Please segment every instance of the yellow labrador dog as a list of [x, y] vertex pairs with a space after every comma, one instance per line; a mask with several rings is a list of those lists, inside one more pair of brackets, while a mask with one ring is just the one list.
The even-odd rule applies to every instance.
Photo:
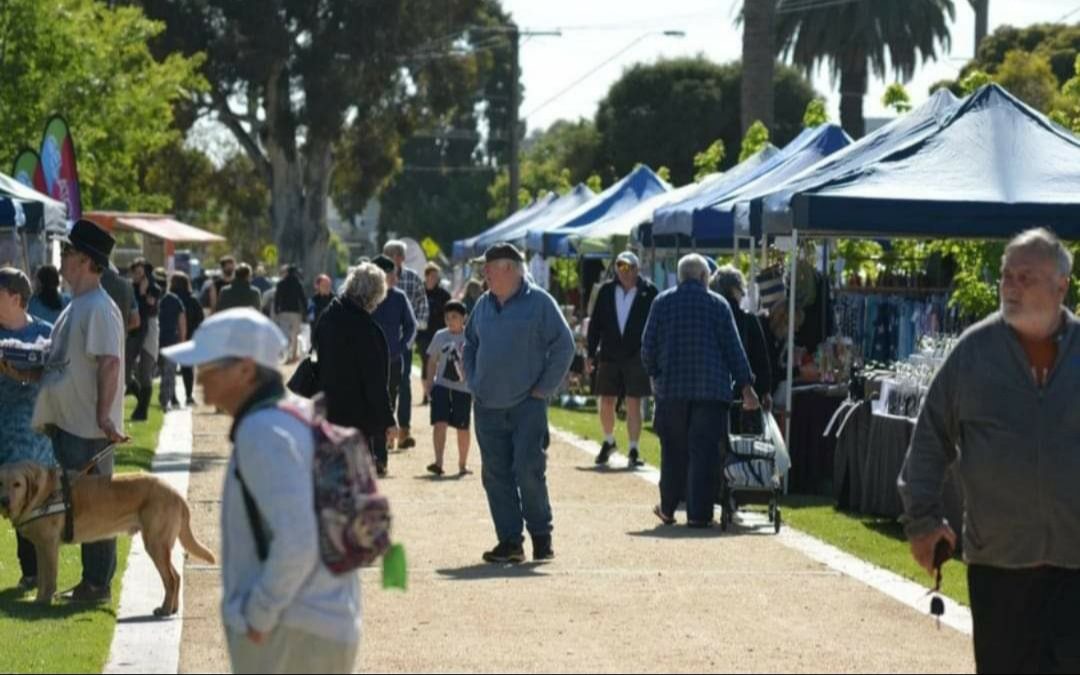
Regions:
[[[171, 552], [178, 537], [185, 551], [211, 564], [215, 563], [215, 556], [194, 537], [190, 528], [190, 511], [185, 499], [175, 490], [156, 477], [146, 474], [132, 474], [112, 477], [82, 476], [71, 479], [71, 498], [74, 514], [74, 543], [89, 543], [141, 531], [146, 550], [158, 569], [165, 588], [164, 604], [155, 610], [156, 616], [170, 616], [178, 611], [180, 577], [171, 560]], [[20, 535], [34, 544], [38, 562], [37, 582], [38, 586], [37, 602], [49, 604], [56, 592], [59, 548], [63, 535], [65, 516], [59, 513], [26, 522], [36, 510], [47, 504], [61, 488], [60, 469], [50, 469], [28, 462], [0, 466], [0, 514], [12, 520]]]

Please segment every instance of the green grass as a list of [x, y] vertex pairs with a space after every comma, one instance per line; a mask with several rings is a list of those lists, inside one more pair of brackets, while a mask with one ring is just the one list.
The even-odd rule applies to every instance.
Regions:
[[[116, 621], [116, 611], [120, 595], [120, 585], [130, 547], [130, 537], [119, 538], [117, 569], [113, 584], [113, 600], [110, 606], [91, 607], [72, 605], [57, 601], [51, 607], [38, 607], [32, 603], [33, 593], [24, 595], [13, 589], [20, 576], [14, 531], [6, 519], [0, 522], [0, 642], [0, 672], [40, 673], [101, 672], [108, 656]], [[152, 404], [149, 421], [141, 423], [126, 422], [125, 429], [132, 441], [120, 449], [116, 457], [116, 472], [149, 471], [164, 417], [161, 410]], [[81, 577], [79, 547], [63, 546], [61, 554], [58, 588], [62, 590], [73, 587]], [[135, 400], [129, 397], [125, 403], [125, 420], [130, 419]]]
[[[831, 499], [823, 497], [788, 495], [783, 502], [783, 514], [785, 522], [795, 528], [861, 559], [920, 584], [927, 585], [930, 581], [925, 572], [919, 568], [911, 557], [901, 526], [894, 520], [866, 516], [839, 511]], [[568, 410], [552, 407], [549, 414], [550, 424], [597, 443], [603, 440], [596, 410]], [[944, 567], [942, 590], [943, 594], [965, 605], [969, 605], [966, 569], [962, 563], [957, 562]], [[640, 442], [642, 459], [655, 468], [660, 465], [659, 439], [647, 424]], [[616, 426], [616, 437], [620, 451], [625, 452], [628, 447], [625, 425], [621, 420]]]

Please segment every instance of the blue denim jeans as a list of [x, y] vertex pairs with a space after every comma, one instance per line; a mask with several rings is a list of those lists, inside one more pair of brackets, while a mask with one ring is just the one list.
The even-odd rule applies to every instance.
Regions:
[[546, 401], [530, 397], [525, 401], [510, 409], [488, 409], [477, 407], [474, 413], [474, 427], [482, 458], [482, 479], [499, 542], [518, 543], [523, 542], [523, 523], [531, 535], [549, 535], [552, 531], [552, 513], [546, 480], [547, 447], [549, 439]]
[[[116, 568], [116, 539], [81, 545], [81, 550], [83, 569], [82, 581], [97, 587], [110, 587]], [[85, 439], [57, 429], [52, 437], [53, 446], [57, 460], [65, 470], [81, 471], [95, 455], [109, 445], [109, 441], [102, 439]], [[112, 476], [114, 464], [114, 452], [104, 457], [89, 474]]]
[[397, 411], [398, 422], [400, 427], [407, 429], [411, 427], [412, 403], [411, 378], [413, 366], [413, 356], [414, 350], [410, 348], [402, 354], [403, 366], [401, 376], [401, 381]]
[[728, 412], [731, 404], [719, 401], [681, 401], [666, 400], [657, 402], [654, 425], [661, 442], [661, 478], [660, 482], [661, 508], [666, 515], [674, 515], [680, 501], [686, 501], [688, 521], [708, 522], [713, 520], [715, 503], [719, 487], [721, 453], [728, 441]]

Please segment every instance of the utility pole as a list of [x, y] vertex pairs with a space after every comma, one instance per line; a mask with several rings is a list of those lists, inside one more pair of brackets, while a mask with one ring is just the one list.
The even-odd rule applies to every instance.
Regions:
[[508, 211], [511, 215], [519, 209], [520, 173], [519, 154], [520, 150], [519, 135], [520, 90], [519, 86], [520, 74], [520, 32], [516, 24], [511, 24], [509, 33], [511, 56], [511, 65], [509, 143], [510, 158], [509, 173], [509, 207]]
[[545, 31], [529, 30], [521, 31], [516, 24], [512, 23], [506, 26], [494, 27], [483, 27], [483, 31], [505, 34], [509, 42], [511, 57], [511, 82], [509, 96], [510, 105], [509, 116], [509, 162], [510, 192], [508, 203], [510, 214], [515, 212], [519, 209], [518, 195], [520, 188], [520, 102], [520, 39], [523, 34], [528, 37], [541, 36], [562, 37], [562, 32], [557, 30]]

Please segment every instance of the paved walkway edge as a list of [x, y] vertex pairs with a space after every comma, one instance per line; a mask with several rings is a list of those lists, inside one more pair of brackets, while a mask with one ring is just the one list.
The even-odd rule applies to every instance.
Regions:
[[[785, 525], [777, 539], [781, 543], [836, 571], [857, 580], [927, 616], [929, 622], [929, 608], [930, 600], [926, 588], [894, 573], [866, 562], [816, 538]], [[944, 596], [947, 611], [940, 622], [966, 635], [972, 635], [972, 621], [970, 609]], [[563, 430], [553, 427], [553, 436], [593, 457], [599, 453], [600, 445]], [[740, 514], [739, 521], [747, 526], [771, 527], [763, 514]], [[635, 472], [637, 476], [654, 485], [659, 485], [660, 471], [653, 467], [645, 467]], [[627, 462], [625, 455], [613, 454], [610, 464], [613, 468], [626, 468]]]
[[[178, 673], [183, 611], [183, 592], [181, 592], [179, 614], [169, 619], [155, 619], [152, 611], [161, 604], [164, 592], [159, 574], [144, 548], [141, 535], [132, 538], [126, 571], [124, 575], [115, 631], [104, 673]], [[153, 472], [186, 497], [188, 489], [193, 442], [192, 413], [190, 408], [166, 414], [152, 468]], [[175, 567], [180, 573], [183, 584], [184, 558], [183, 551], [178, 542], [172, 553]]]

